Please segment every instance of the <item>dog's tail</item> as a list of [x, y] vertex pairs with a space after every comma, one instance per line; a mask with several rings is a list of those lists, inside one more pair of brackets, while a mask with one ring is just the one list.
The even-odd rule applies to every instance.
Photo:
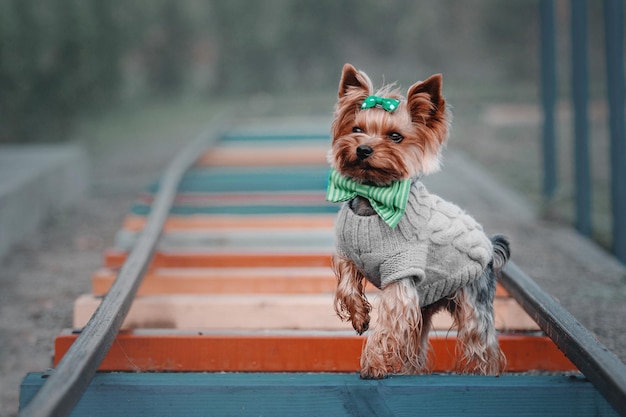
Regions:
[[497, 234], [491, 237], [491, 241], [493, 246], [493, 265], [494, 269], [499, 270], [503, 268], [506, 264], [510, 258], [511, 253], [510, 250], [510, 244], [508, 238], [503, 235]]

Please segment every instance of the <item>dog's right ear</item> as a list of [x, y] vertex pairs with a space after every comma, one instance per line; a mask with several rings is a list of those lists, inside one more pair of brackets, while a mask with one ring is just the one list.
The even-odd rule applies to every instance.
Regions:
[[338, 96], [340, 99], [346, 96], [349, 91], [362, 90], [360, 93], [364, 92], [368, 94], [365, 95], [371, 95], [371, 91], [374, 89], [370, 79], [364, 72], [358, 71], [355, 67], [350, 64], [346, 63], [343, 68], [338, 92]]

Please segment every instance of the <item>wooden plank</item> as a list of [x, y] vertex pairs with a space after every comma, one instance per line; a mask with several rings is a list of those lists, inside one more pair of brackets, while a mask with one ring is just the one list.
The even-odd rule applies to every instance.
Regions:
[[[350, 324], [340, 321], [333, 309], [333, 293], [325, 294], [252, 294], [158, 295], [139, 297], [135, 299], [123, 325], [124, 329], [135, 328], [213, 329], [307, 329], [332, 330], [351, 329]], [[538, 330], [537, 325], [512, 298], [496, 298], [494, 303], [496, 328], [504, 330]], [[101, 298], [86, 293], [75, 300], [74, 308], [73, 328], [82, 328], [99, 306]], [[433, 328], [447, 330], [452, 327], [451, 317], [442, 311], [433, 318]], [[372, 292], [368, 297], [374, 308], [371, 315], [370, 328], [376, 327], [378, 294]]]
[[[315, 190], [317, 191], [300, 192], [296, 191], [278, 192], [258, 192], [200, 193], [195, 192], [189, 193], [178, 193], [174, 202], [174, 206], [240, 206], [263, 205], [271, 206], [290, 205], [308, 205], [331, 204], [325, 202], [325, 190]], [[153, 201], [153, 195], [149, 193], [141, 193], [138, 197], [138, 202], [145, 205], [150, 205]]]
[[[74, 411], [73, 416], [107, 417], [124, 415], [157, 417], [166, 416], [185, 416], [189, 417], [213, 415], [262, 416], [413, 416], [417, 415], [483, 417], [519, 416], [554, 417], [588, 416], [615, 417], [616, 413], [591, 384], [582, 377], [556, 376], [502, 376], [498, 378], [475, 376], [439, 375], [394, 377], [383, 380], [365, 381], [352, 374], [319, 374], [301, 373], [279, 374], [247, 373], [98, 373]], [[34, 373], [27, 376], [21, 385], [20, 406], [26, 405], [45, 379], [45, 375]]]
[[[168, 371], [286, 372], [358, 372], [362, 346], [366, 338], [358, 336], [351, 331], [260, 331], [252, 332], [214, 331], [146, 330], [121, 331], [101, 366], [100, 370], [141, 372], [146, 371]], [[531, 370], [552, 371], [575, 371], [575, 367], [548, 337], [540, 335], [500, 334], [499, 339], [500, 345], [507, 358], [507, 372], [525, 372]], [[447, 372], [455, 369], [456, 332], [434, 332], [430, 338], [432, 352], [432, 368], [434, 372]], [[54, 363], [59, 362], [78, 335], [67, 329], [58, 335], [55, 341]]]
[[[347, 330], [351, 328], [349, 324], [340, 321], [333, 311], [332, 296], [328, 294], [324, 295], [237, 295], [221, 294], [212, 295], [145, 296], [135, 299], [123, 325], [124, 329], [135, 328], [207, 329], [339, 329]], [[81, 295], [74, 302], [73, 328], [83, 328], [100, 303], [101, 299], [90, 295]]]
[[[328, 203], [321, 201], [318, 205], [308, 204], [304, 205], [300, 204], [265, 204], [249, 205], [209, 206], [179, 205], [173, 206], [170, 211], [170, 214], [178, 216], [185, 215], [222, 215], [226, 214], [245, 215], [283, 215], [306, 214], [316, 215], [337, 213], [340, 205]], [[134, 215], [148, 215], [151, 209], [150, 205], [138, 204], [134, 204], [129, 211]]]
[[[327, 293], [334, 292], [336, 285], [336, 278], [329, 267], [288, 267], [284, 268], [175, 268], [154, 270], [145, 276], [138, 290], [138, 295], [193, 294], [288, 294]], [[99, 269], [92, 277], [92, 294], [96, 296], [103, 296], [109, 289], [116, 276], [116, 272], [109, 269]]]
[[315, 145], [291, 146], [287, 147], [283, 146], [245, 148], [237, 147], [217, 147], [203, 154], [196, 163], [196, 165], [217, 167], [224, 166], [250, 166], [271, 165], [275, 166], [288, 165], [322, 165], [326, 163], [326, 156], [329, 147], [329, 143], [322, 143]]
[[[242, 250], [259, 250], [281, 252], [286, 252], [295, 250], [304, 251], [331, 251], [334, 246], [334, 231], [330, 229], [281, 229], [272, 231], [264, 230], [226, 230], [220, 229], [211, 231], [186, 231], [182, 232], [176, 231], [162, 233], [159, 239], [157, 250], [163, 251], [172, 250], [195, 250], [200, 251], [223, 250], [235, 251]], [[141, 234], [137, 232], [131, 232], [124, 230], [119, 230], [115, 238], [115, 245], [118, 249], [131, 250]]]
[[[318, 166], [290, 167], [226, 167], [202, 169], [195, 169], [187, 172], [178, 187], [178, 193], [185, 193], [194, 192], [198, 193], [213, 192], [227, 193], [232, 192], [242, 192], [317, 191], [326, 189], [329, 169], [327, 165]], [[160, 184], [156, 183], [149, 186], [147, 191], [153, 193], [157, 190]]]
[[[320, 267], [326, 267], [330, 265], [330, 252], [311, 252], [303, 253], [295, 251], [291, 253], [279, 253], [255, 251], [245, 252], [231, 252], [215, 251], [211, 252], [193, 251], [170, 251], [166, 252], [157, 252], [152, 259], [151, 268], [176, 268], [189, 267], [196, 268], [219, 267]], [[104, 266], [113, 269], [120, 268], [127, 256], [128, 252], [115, 249], [107, 249], [104, 253]]]
[[219, 143], [220, 146], [236, 144], [247, 147], [284, 146], [300, 146], [307, 143], [323, 143], [328, 144], [330, 140], [329, 132], [311, 131], [303, 132], [301, 127], [299, 126], [296, 133], [292, 128], [287, 131], [283, 131], [283, 128], [276, 126], [276, 122], [272, 121], [272, 126], [261, 131], [256, 127], [252, 130], [245, 131], [241, 129], [237, 132], [233, 132], [223, 135]]
[[[215, 294], [219, 293], [242, 294], [292, 294], [299, 293], [303, 294], [312, 293], [335, 292], [337, 279], [329, 267], [243, 268], [233, 268], [164, 268], [152, 270], [144, 277], [138, 291], [139, 296], [162, 294]], [[115, 279], [117, 274], [115, 270], [101, 268], [92, 275], [92, 295], [101, 296], [105, 295]], [[507, 297], [507, 292], [498, 284], [496, 292], [496, 297]], [[368, 289], [374, 291], [374, 286], [368, 285]]]
[[[173, 231], [227, 229], [264, 229], [262, 230], [272, 229], [311, 228], [315, 229], [322, 228], [332, 228], [334, 223], [335, 215], [331, 214], [311, 214], [303, 215], [293, 214], [280, 216], [264, 215], [253, 216], [251, 215], [243, 215], [237, 216], [233, 215], [187, 216], [169, 216], [164, 226], [164, 232]], [[131, 231], [137, 231], [142, 230], [145, 224], [145, 216], [128, 215], [125, 219], [123, 225], [123, 229]]]

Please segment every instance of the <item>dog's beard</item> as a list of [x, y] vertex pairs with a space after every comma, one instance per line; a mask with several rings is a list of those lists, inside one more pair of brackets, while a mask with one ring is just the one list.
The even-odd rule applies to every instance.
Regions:
[[358, 182], [372, 185], [385, 186], [395, 181], [414, 177], [418, 175], [421, 166], [416, 161], [420, 160], [422, 153], [420, 149], [410, 144], [378, 143], [372, 147], [373, 151], [372, 155], [364, 159], [357, 157], [356, 149], [360, 143], [353, 137], [348, 136], [334, 140], [331, 165], [343, 175], [351, 178]]

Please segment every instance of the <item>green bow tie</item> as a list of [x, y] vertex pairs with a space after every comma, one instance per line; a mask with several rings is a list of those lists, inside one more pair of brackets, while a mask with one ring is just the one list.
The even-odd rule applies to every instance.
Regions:
[[369, 96], [362, 102], [361, 109], [373, 108], [379, 105], [385, 110], [389, 112], [392, 112], [396, 110], [401, 101], [393, 98], [385, 98], [377, 96]]
[[407, 179], [393, 182], [390, 186], [374, 186], [359, 183], [338, 173], [335, 169], [331, 169], [329, 176], [329, 182], [326, 196], [326, 200], [332, 202], [341, 202], [350, 200], [354, 198], [358, 195], [367, 198], [376, 212], [391, 228], [395, 228], [401, 219], [405, 211], [410, 192], [411, 184], [411, 180]]

